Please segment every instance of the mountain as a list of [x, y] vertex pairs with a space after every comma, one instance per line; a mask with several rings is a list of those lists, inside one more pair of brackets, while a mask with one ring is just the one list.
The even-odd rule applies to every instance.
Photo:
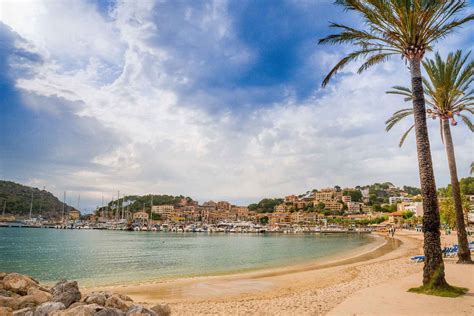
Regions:
[[[36, 217], [40, 215], [45, 218], [54, 218], [58, 219], [62, 218], [63, 204], [61, 201], [48, 191], [15, 183], [15, 182], [0, 180], [0, 216], [3, 209], [5, 200], [6, 198], [6, 206], [5, 215], [12, 215], [24, 217], [29, 217], [31, 198], [33, 192], [33, 201], [32, 216]], [[65, 204], [65, 209], [66, 211], [75, 209]]]

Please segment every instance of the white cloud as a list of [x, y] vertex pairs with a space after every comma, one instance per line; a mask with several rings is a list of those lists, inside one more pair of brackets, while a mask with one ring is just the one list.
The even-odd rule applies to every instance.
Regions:
[[[358, 76], [354, 74], [357, 65], [352, 65], [337, 77], [337, 84], [331, 84], [324, 92], [315, 88], [314, 95], [303, 102], [297, 101], [289, 90], [285, 98], [269, 107], [252, 104], [253, 108], [237, 113], [212, 92], [188, 88], [197, 85], [216, 71], [239, 72], [250, 64], [255, 54], [237, 39], [224, 2], [217, 1], [202, 8], [184, 10], [184, 27], [190, 34], [176, 30], [176, 38], [197, 46], [195, 52], [181, 51], [159, 37], [165, 25], [157, 25], [155, 15], [160, 13], [160, 5], [150, 1], [120, 2], [107, 19], [95, 11], [92, 5], [80, 2], [37, 1], [21, 5], [11, 2], [2, 2], [4, 13], [0, 19], [29, 42], [44, 57], [44, 63], [33, 67], [34, 76], [17, 80], [17, 86], [26, 92], [63, 98], [74, 102], [78, 117], [92, 117], [116, 134], [120, 141], [119, 147], [90, 157], [90, 167], [78, 166], [69, 174], [44, 179], [46, 186], [60, 190], [73, 184], [93, 201], [118, 189], [129, 194], [153, 192], [190, 195], [199, 199], [228, 199], [247, 202], [265, 196], [279, 196], [323, 186], [364, 184], [376, 181], [393, 181], [399, 184], [417, 185], [417, 167], [413, 138], [409, 138], [404, 148], [397, 149], [401, 128], [385, 134], [384, 122], [401, 104], [400, 100], [382, 93], [394, 84], [408, 84], [408, 72], [399, 59]], [[307, 58], [308, 71], [320, 72], [334, 63], [335, 54], [319, 53]], [[460, 169], [472, 156], [472, 141], [456, 134]], [[435, 136], [433, 144], [436, 167], [442, 184], [446, 183], [447, 175], [441, 146]], [[250, 95], [266, 92], [249, 89], [242, 92]], [[25, 102], [36, 107], [48, 106], [29, 101], [26, 97]], [[216, 113], [209, 103], [221, 107]]]

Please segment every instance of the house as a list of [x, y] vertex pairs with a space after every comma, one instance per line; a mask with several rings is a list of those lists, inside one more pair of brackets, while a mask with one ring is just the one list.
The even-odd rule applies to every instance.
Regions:
[[149, 218], [149, 214], [147, 212], [139, 211], [140, 212], [135, 212], [133, 215], [133, 219], [136, 220], [148, 220]]
[[423, 202], [402, 202], [397, 205], [397, 211], [404, 212], [410, 211], [411, 212], [416, 216], [420, 217], [423, 216]]

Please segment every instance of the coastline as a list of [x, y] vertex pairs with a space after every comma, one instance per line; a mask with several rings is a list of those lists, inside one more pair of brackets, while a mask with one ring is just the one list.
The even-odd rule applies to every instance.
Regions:
[[[400, 236], [396, 238], [388, 238], [384, 236], [374, 236], [374, 242], [349, 252], [308, 263], [242, 273], [223, 275], [197, 277], [145, 283], [103, 287], [88, 288], [84, 291], [108, 290], [128, 295], [137, 301], [147, 304], [166, 303], [171, 306], [174, 314], [189, 314], [189, 310], [195, 314], [258, 313], [285, 314], [294, 312], [295, 304], [294, 300], [302, 302], [299, 306], [305, 309], [297, 313], [322, 313], [326, 312], [339, 303], [347, 296], [363, 286], [358, 278], [365, 268], [378, 264], [377, 269], [383, 269], [384, 262], [390, 262], [402, 258], [406, 262], [406, 256], [417, 253], [422, 243], [411, 238]], [[417, 270], [420, 266], [412, 266], [402, 270], [403, 273], [409, 273]], [[386, 278], [374, 274], [374, 280], [368, 283], [364, 281], [365, 286]]]

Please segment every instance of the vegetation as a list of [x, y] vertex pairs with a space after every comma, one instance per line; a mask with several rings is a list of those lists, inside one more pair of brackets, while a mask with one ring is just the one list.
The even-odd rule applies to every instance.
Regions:
[[363, 29], [357, 29], [332, 22], [331, 27], [336, 28], [341, 31], [321, 39], [319, 43], [338, 44], [352, 44], [356, 49], [338, 62], [323, 80], [322, 86], [326, 86], [331, 78], [350, 62], [363, 58], [364, 61], [357, 71], [360, 73], [377, 64], [383, 63], [393, 56], [399, 56], [409, 63], [413, 95], [413, 108], [419, 169], [424, 207], [423, 229], [424, 233], [424, 252], [426, 257], [423, 276], [423, 285], [430, 285], [430, 288], [444, 288], [448, 286], [445, 277], [440, 238], [440, 219], [426, 120], [425, 107], [421, 70], [421, 63], [426, 51], [431, 51], [435, 43], [449, 34], [465, 23], [474, 19], [474, 14], [461, 18], [456, 18], [469, 4], [463, 0], [446, 1], [442, 0], [427, 1], [423, 0], [339, 0], [335, 2], [346, 10], [352, 11], [360, 15], [363, 21]]
[[[19, 216], [29, 216], [30, 207], [32, 194], [33, 194], [33, 199], [32, 216], [36, 217], [40, 215], [45, 218], [52, 218], [59, 219], [62, 215], [63, 203], [50, 192], [36, 188], [23, 185], [13, 182], [0, 180], [0, 210], [3, 211], [3, 207], [6, 200], [5, 210], [5, 214]], [[73, 208], [65, 204], [65, 212], [75, 209]]]
[[258, 213], [270, 213], [274, 212], [274, 210], [275, 206], [281, 204], [284, 200], [280, 198], [265, 198], [260, 201], [260, 202], [248, 205], [250, 211], [254, 211]]
[[109, 208], [114, 209], [123, 206], [129, 208], [131, 212], [143, 211], [144, 210], [148, 212], [151, 210], [151, 205], [168, 205], [172, 205], [176, 206], [184, 200], [188, 202], [192, 202], [193, 201], [190, 197], [186, 197], [182, 195], [177, 196], [167, 195], [161, 195], [149, 194], [144, 196], [132, 195], [125, 196], [117, 200], [113, 200], [107, 204]]
[[452, 298], [460, 296], [466, 294], [468, 291], [468, 289], [459, 287], [453, 286], [448, 285], [440, 287], [436, 287], [425, 285], [418, 287], [409, 289], [409, 292], [413, 292], [414, 293], [431, 295], [443, 297], [452, 297]]
[[347, 196], [351, 196], [351, 201], [354, 202], [361, 202], [362, 200], [362, 192], [361, 194], [360, 190], [344, 190], [343, 193], [343, 195]]
[[[427, 113], [435, 120], [439, 120], [441, 138], [445, 146], [452, 185], [452, 195], [457, 222], [457, 233], [460, 249], [458, 253], [458, 263], [472, 263], [464, 220], [460, 187], [458, 179], [454, 148], [450, 125], [456, 126], [457, 122], [453, 116], [458, 115], [473, 132], [474, 127], [468, 116], [464, 115], [465, 112], [474, 114], [474, 91], [470, 89], [470, 85], [474, 78], [474, 61], [468, 61], [470, 53], [463, 56], [462, 52], [458, 50], [455, 54], [450, 53], [444, 61], [437, 52], [435, 58], [422, 62], [424, 70], [428, 75], [428, 79], [423, 78], [424, 90], [428, 106]], [[408, 108], [397, 111], [387, 122], [387, 132], [395, 125], [406, 117], [411, 117], [413, 113], [413, 108]], [[412, 101], [414, 97], [410, 88], [396, 86], [389, 93], [405, 96], [405, 101]], [[413, 124], [403, 135], [399, 144], [400, 147], [414, 126]]]

